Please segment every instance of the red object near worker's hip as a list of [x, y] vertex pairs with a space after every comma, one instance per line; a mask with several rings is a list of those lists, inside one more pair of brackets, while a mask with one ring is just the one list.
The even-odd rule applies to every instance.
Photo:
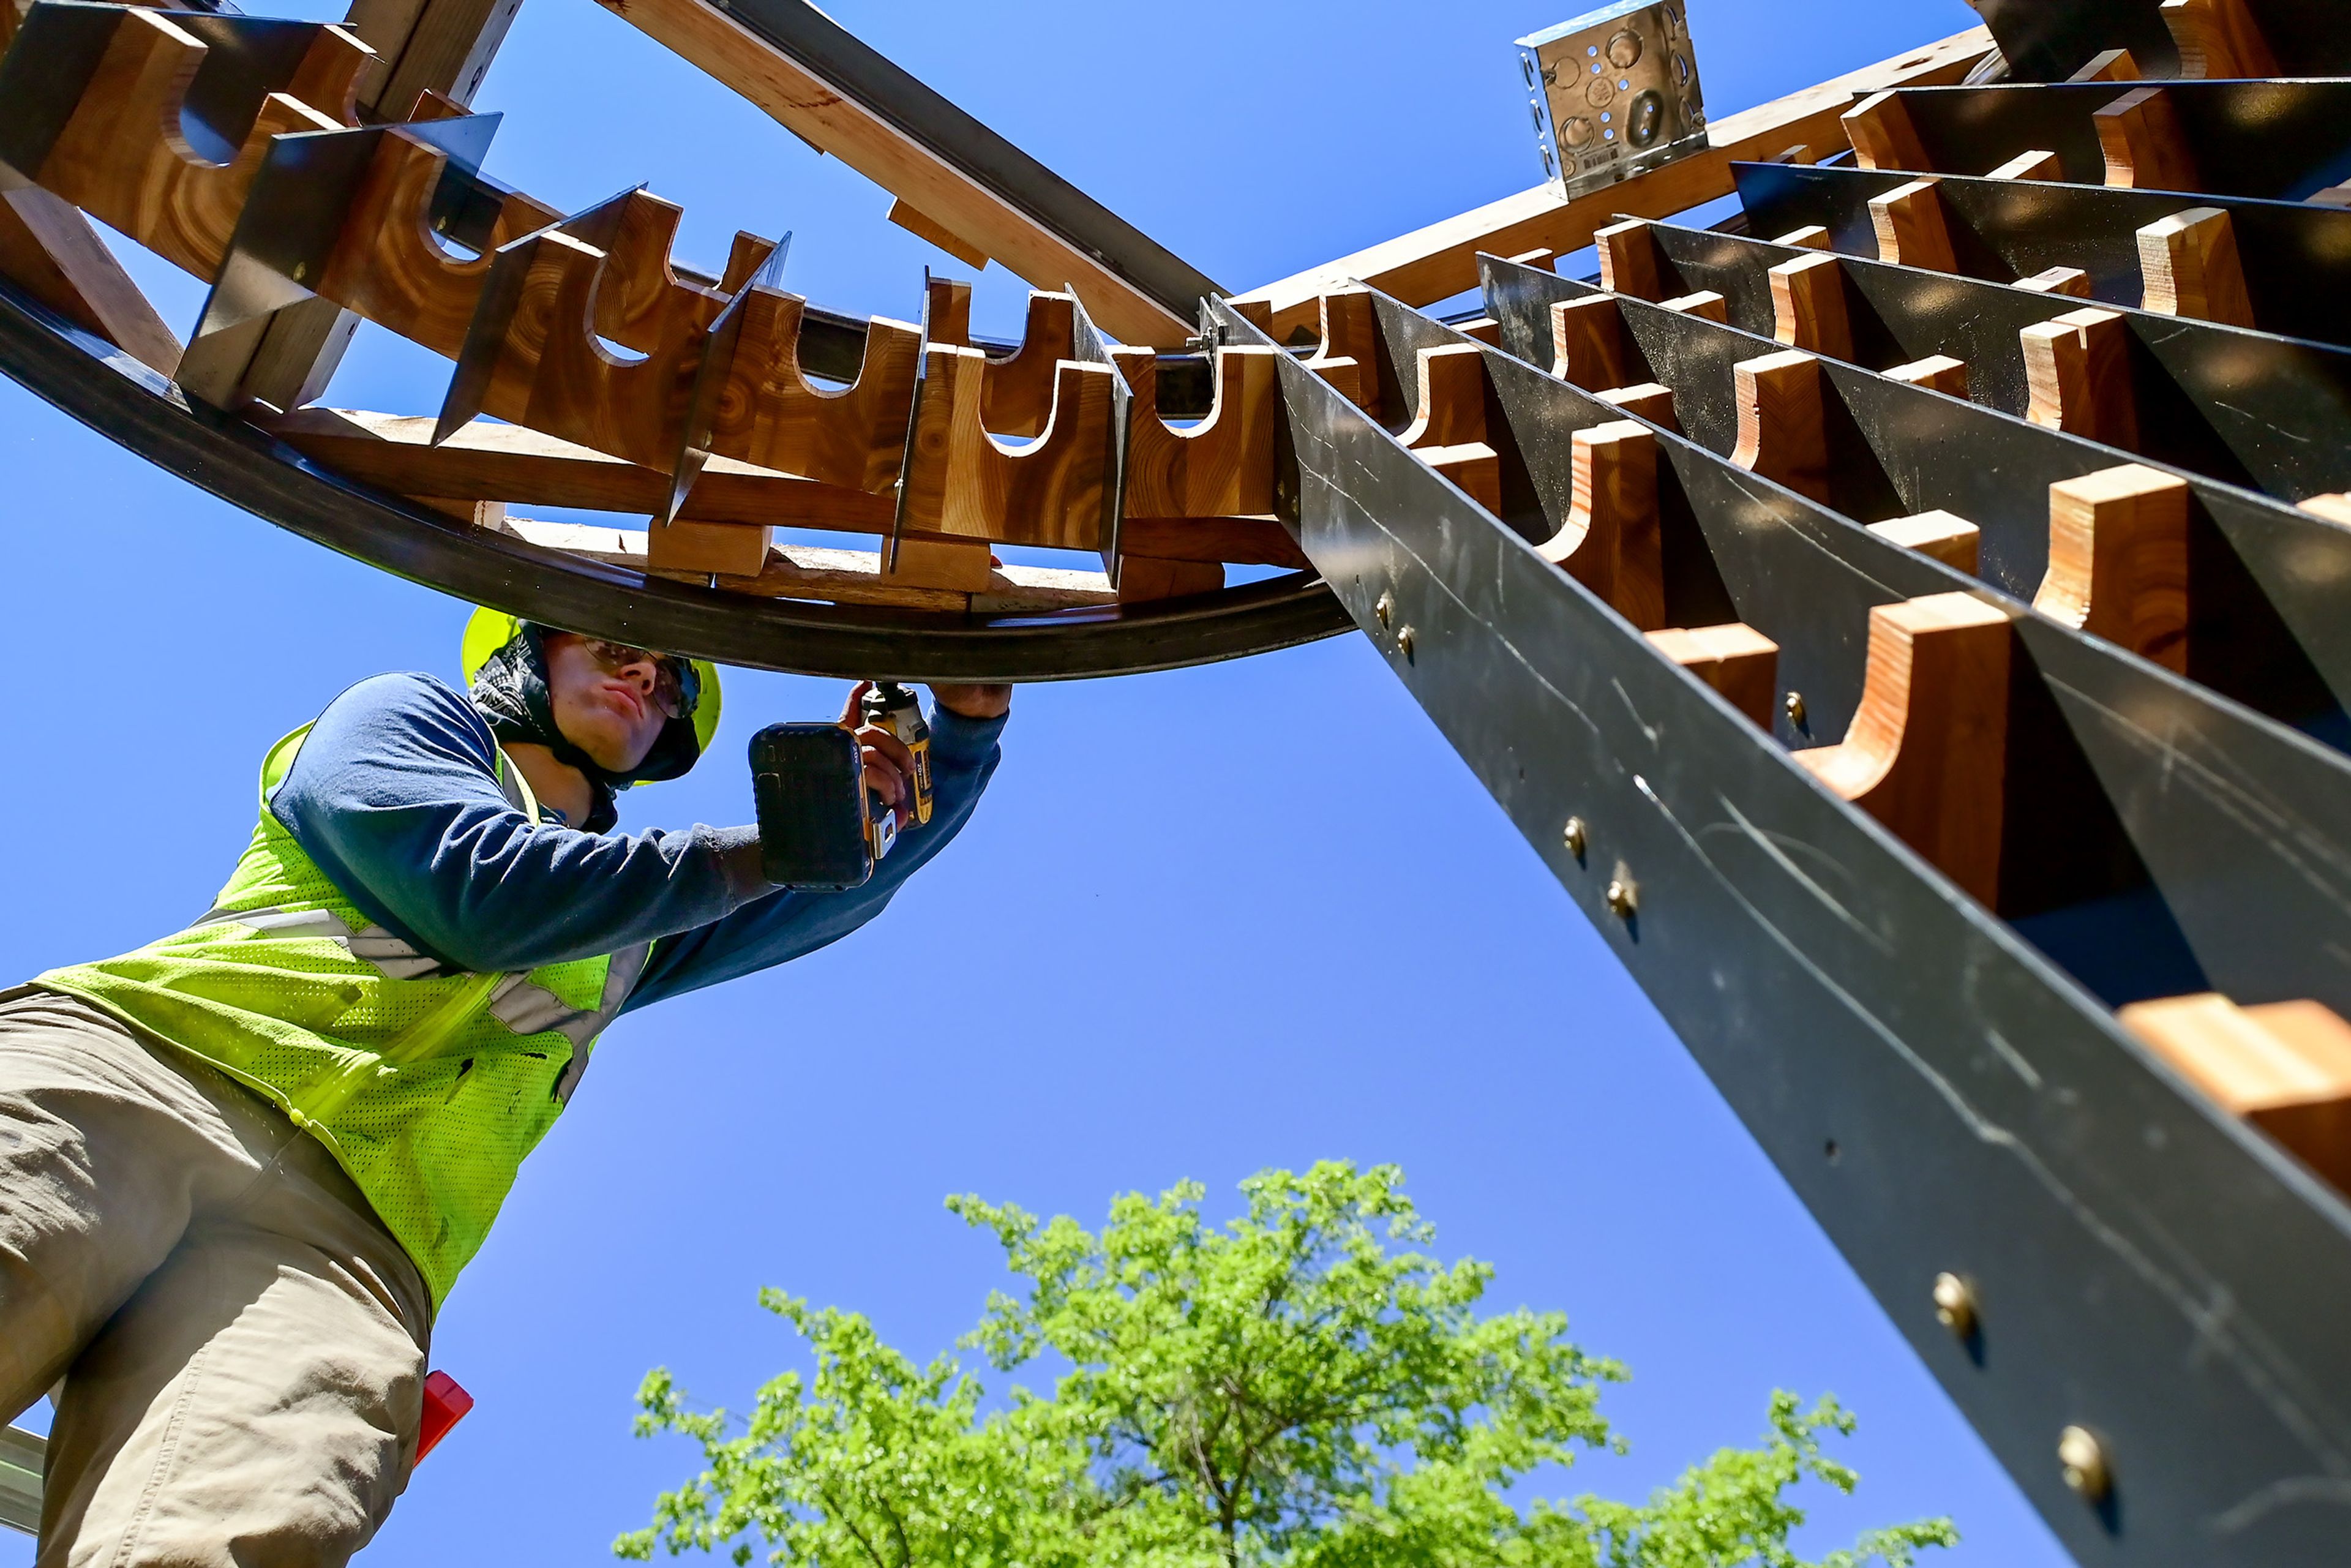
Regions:
[[423, 1409], [415, 1461], [420, 1464], [448, 1432], [475, 1406], [475, 1398], [446, 1373], [435, 1370], [429, 1374], [423, 1388]]

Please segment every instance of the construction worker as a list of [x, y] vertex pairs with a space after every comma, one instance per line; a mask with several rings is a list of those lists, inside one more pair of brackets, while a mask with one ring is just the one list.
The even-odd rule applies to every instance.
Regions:
[[38, 1561], [42, 1568], [340, 1564], [370, 1540], [406, 1483], [416, 1446], [432, 1318], [486, 1235], [523, 1160], [580, 1087], [598, 1033], [622, 1011], [786, 961], [843, 936], [873, 916], [967, 819], [995, 767], [1010, 688], [934, 686], [932, 821], [912, 825], [908, 752], [886, 729], [860, 728], [871, 783], [898, 810], [904, 837], [867, 884], [847, 892], [780, 892], [763, 881], [756, 828], [616, 834], [614, 791], [686, 772], [712, 740], [720, 707], [715, 667], [477, 612], [465, 633], [465, 693], [423, 674], [384, 674], [353, 686], [267, 754], [254, 838], [213, 908], [185, 928], [121, 957], [50, 971], [0, 997], [0, 1418], [56, 1389]]

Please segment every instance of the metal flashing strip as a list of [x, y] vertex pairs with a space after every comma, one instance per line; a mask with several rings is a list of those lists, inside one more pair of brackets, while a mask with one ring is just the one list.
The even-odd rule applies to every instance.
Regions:
[[0, 1430], [0, 1524], [31, 1535], [38, 1531], [47, 1444], [42, 1437], [10, 1425]]

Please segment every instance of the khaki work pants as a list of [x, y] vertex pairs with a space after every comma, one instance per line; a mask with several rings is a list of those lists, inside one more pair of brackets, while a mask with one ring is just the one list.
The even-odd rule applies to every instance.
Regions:
[[371, 1538], [406, 1483], [418, 1433], [431, 1299], [414, 1267], [328, 1152], [256, 1095], [139, 1037], [96, 1009], [59, 994], [0, 990], [0, 1418], [13, 1418], [63, 1378], [49, 1445], [38, 1568], [300, 1568], [344, 1563]]

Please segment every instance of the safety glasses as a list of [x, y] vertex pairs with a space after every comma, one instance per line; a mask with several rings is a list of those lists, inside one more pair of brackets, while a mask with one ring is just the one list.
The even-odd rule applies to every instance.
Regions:
[[581, 645], [604, 670], [617, 674], [634, 664], [651, 663], [656, 674], [651, 701], [668, 719], [689, 717], [694, 713], [699, 698], [699, 674], [690, 662], [634, 646], [591, 637], [581, 637]]

